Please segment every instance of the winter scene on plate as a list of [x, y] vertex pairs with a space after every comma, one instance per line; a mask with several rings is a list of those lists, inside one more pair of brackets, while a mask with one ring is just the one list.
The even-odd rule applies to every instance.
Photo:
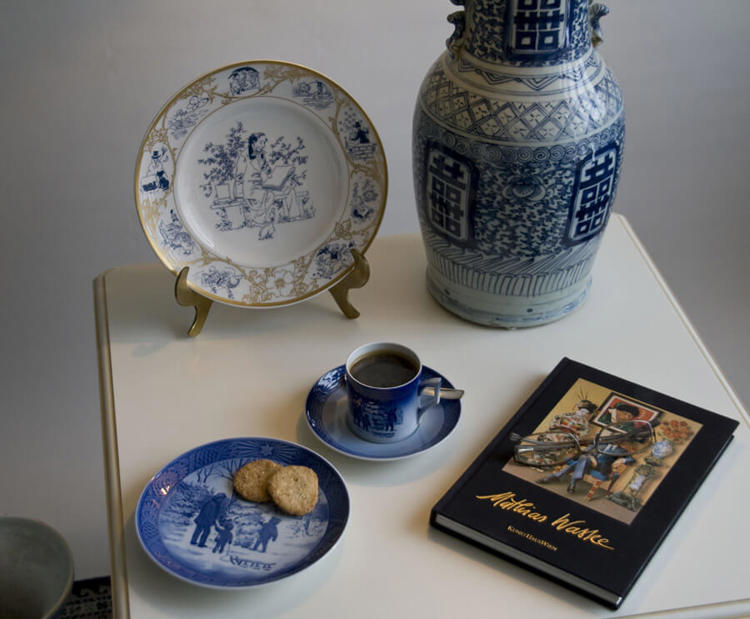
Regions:
[[291, 568], [307, 557], [323, 538], [329, 521], [329, 505], [322, 487], [316, 505], [312, 512], [302, 517], [289, 516], [278, 510], [273, 503], [257, 503], [246, 501], [233, 492], [232, 479], [235, 472], [247, 462], [247, 458], [231, 458], [209, 464], [191, 473], [171, 489], [158, 514], [159, 534], [168, 552], [184, 566], [220, 579], [227, 585], [243, 585], [255, 579], [261, 579]]

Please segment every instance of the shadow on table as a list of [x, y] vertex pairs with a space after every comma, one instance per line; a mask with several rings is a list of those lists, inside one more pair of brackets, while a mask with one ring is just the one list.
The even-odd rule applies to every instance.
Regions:
[[212, 304], [204, 329], [194, 338], [187, 335], [195, 314], [193, 307], [178, 305], [174, 292], [175, 276], [159, 265], [145, 264], [122, 269], [111, 269], [100, 276], [94, 283], [95, 298], [102, 302], [107, 301], [107, 309], [113, 312], [110, 321], [116, 322], [117, 330], [110, 333], [112, 342], [132, 344], [134, 356], [145, 357], [157, 353], [166, 346], [181, 342], [188, 346], [197, 341], [235, 340], [243, 337], [264, 335], [281, 336], [288, 332], [290, 325], [323, 317], [353, 329], [357, 324], [344, 316], [330, 295], [321, 295], [298, 304], [278, 307], [271, 311], [260, 311], [242, 307], [234, 307], [218, 302]]

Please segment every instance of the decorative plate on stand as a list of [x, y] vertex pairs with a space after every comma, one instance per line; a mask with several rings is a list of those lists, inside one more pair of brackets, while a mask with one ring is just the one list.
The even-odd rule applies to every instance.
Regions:
[[175, 275], [187, 266], [189, 287], [209, 299], [243, 307], [271, 307], [295, 303], [324, 291], [342, 279], [353, 265], [352, 248], [364, 253], [375, 236], [384, 213], [387, 190], [387, 167], [382, 145], [374, 126], [357, 102], [334, 81], [308, 68], [279, 61], [250, 61], [217, 69], [189, 84], [161, 109], [146, 133], [138, 155], [135, 178], [136, 203], [142, 227], [157, 256]]

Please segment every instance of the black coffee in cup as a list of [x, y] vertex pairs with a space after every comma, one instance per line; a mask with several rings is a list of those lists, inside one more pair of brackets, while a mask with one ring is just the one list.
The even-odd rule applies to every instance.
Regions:
[[350, 369], [351, 376], [361, 383], [378, 388], [386, 388], [398, 386], [406, 383], [413, 379], [419, 373], [419, 366], [411, 359], [395, 351], [385, 350], [377, 350], [364, 355], [352, 363]]

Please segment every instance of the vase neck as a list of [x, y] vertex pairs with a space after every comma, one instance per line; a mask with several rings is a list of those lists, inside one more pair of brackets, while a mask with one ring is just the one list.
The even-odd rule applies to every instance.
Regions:
[[492, 64], [508, 64], [520, 66], [548, 66], [567, 63], [584, 56], [592, 46], [589, 16], [589, 0], [465, 0], [465, 10], [461, 16], [463, 28], [459, 38], [449, 46], [453, 52], [469, 62], [473, 59]]

